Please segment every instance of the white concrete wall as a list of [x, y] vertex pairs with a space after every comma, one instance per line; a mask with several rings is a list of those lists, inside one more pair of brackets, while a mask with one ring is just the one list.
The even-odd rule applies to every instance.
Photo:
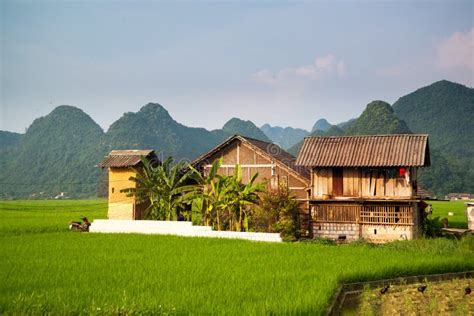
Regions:
[[399, 240], [409, 240], [414, 239], [414, 226], [410, 226], [378, 225], [368, 225], [364, 224], [362, 227], [362, 238], [371, 242], [380, 243]]
[[242, 239], [256, 241], [277, 242], [281, 242], [282, 240], [279, 234], [275, 233], [234, 232], [228, 231], [213, 231], [209, 226], [193, 226], [191, 222], [165, 221], [137, 220], [94, 220], [90, 228], [90, 233], [134, 233], [149, 234], [172, 235], [192, 237], [230, 238], [231, 239]]

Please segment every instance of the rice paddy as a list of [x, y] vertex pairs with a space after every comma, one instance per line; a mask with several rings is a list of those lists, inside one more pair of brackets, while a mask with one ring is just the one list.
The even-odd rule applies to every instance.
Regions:
[[432, 217], [447, 218], [449, 222], [449, 227], [460, 228], [467, 228], [467, 221], [465, 212], [466, 208], [466, 201], [428, 201], [428, 203], [432, 205], [433, 212]]
[[408, 285], [393, 285], [388, 289], [386, 293], [382, 294], [380, 289], [365, 290], [362, 294], [358, 309], [352, 315], [472, 315], [474, 312], [474, 293], [471, 293], [471, 286], [474, 286], [473, 279], [456, 279], [456, 280], [440, 282], [426, 282]]
[[274, 244], [232, 240], [138, 235], [73, 233], [68, 231], [68, 223], [83, 214], [91, 219], [106, 217], [106, 202], [102, 200], [84, 201], [0, 201], [0, 314], [71, 314], [240, 314], [320, 314], [324, 312], [332, 295], [341, 282], [354, 282], [411, 275], [474, 270], [474, 238], [465, 238], [460, 241], [445, 239], [421, 240], [397, 242], [381, 246], [359, 243], [336, 245], [308, 242]]

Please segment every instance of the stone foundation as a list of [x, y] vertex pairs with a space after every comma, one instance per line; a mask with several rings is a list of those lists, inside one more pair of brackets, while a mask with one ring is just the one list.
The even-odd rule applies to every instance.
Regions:
[[326, 238], [339, 241], [353, 241], [359, 239], [359, 225], [354, 223], [313, 223], [313, 238]]
[[373, 225], [349, 223], [313, 223], [313, 238], [325, 238], [337, 241], [352, 241], [362, 239], [376, 243], [381, 243], [399, 240], [410, 240], [418, 237], [418, 232], [415, 226], [404, 226], [382, 225]]

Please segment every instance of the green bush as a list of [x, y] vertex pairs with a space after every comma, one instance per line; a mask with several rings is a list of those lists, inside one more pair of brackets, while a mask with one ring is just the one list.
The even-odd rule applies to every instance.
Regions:
[[441, 236], [442, 230], [441, 231], [442, 225], [442, 224], [439, 217], [432, 218], [426, 217], [425, 217], [422, 223], [422, 231], [424, 236], [430, 238]]
[[298, 217], [298, 203], [291, 193], [287, 186], [281, 184], [277, 190], [267, 190], [261, 197], [260, 205], [254, 209], [251, 220], [251, 226], [255, 231], [272, 232], [278, 232], [284, 241], [294, 241], [299, 239], [300, 235]]

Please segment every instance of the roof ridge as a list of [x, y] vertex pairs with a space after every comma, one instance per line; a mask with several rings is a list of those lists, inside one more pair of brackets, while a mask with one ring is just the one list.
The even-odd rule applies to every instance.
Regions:
[[262, 142], [268, 144], [272, 144], [276, 145], [280, 147], [282, 147], [278, 145], [273, 142], [269, 142], [262, 140], [246, 136], [238, 134], [233, 135], [235, 136], [238, 136], [248, 140], [252, 140]]
[[311, 136], [313, 135], [308, 135], [303, 138], [309, 138], [354, 138], [373, 137], [387, 137], [406, 136], [429, 136], [429, 134], [409, 134], [405, 133], [403, 134], [385, 134], [365, 135], [347, 135], [321, 136], [317, 135]]

